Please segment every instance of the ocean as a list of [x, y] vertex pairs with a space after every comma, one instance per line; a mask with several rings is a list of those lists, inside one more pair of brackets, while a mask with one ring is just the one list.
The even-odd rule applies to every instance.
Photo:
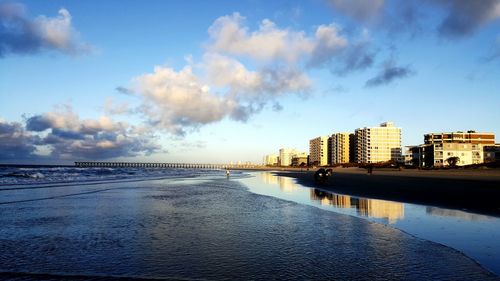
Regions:
[[459, 251], [441, 244], [419, 238], [386, 224], [327, 210], [292, 200], [258, 192], [249, 187], [260, 174], [233, 170], [229, 178], [222, 170], [44, 167], [23, 168], [16, 167], [0, 167], [0, 279], [23, 280], [99, 280], [120, 279], [229, 280], [240, 279], [263, 280], [277, 279], [296, 280], [354, 280], [428, 280], [499, 280], [496, 276]]

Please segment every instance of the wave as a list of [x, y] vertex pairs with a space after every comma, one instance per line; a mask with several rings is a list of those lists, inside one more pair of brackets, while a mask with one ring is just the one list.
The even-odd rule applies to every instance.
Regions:
[[38, 186], [48, 184], [55, 184], [86, 183], [112, 181], [161, 178], [186, 177], [215, 176], [225, 175], [223, 170], [199, 169], [169, 168], [90, 168], [68, 167], [37, 167], [39, 168], [0, 167], [0, 190], [13, 186]]

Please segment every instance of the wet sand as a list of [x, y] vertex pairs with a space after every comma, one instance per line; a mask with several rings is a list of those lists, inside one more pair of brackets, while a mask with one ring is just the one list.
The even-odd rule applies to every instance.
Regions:
[[464, 210], [489, 215], [500, 216], [500, 170], [496, 169], [486, 170], [436, 170], [432, 171], [422, 170], [375, 169], [371, 175], [367, 173], [367, 169], [353, 168], [335, 168], [333, 175], [324, 183], [315, 183], [313, 168], [309, 171], [276, 171], [277, 175], [296, 178], [299, 184], [320, 188], [343, 194], [403, 202], [421, 204], [440, 207]]

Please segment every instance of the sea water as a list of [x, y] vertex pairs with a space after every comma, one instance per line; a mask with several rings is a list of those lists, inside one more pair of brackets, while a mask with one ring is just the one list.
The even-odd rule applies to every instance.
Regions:
[[493, 280], [497, 278], [472, 260], [456, 250], [412, 236], [389, 226], [291, 201], [250, 192], [248, 184], [241, 182], [257, 176], [247, 173], [232, 171], [229, 178], [220, 170], [160, 169], [89, 169], [65, 168], [21, 169], [4, 167], [1, 171], [0, 202], [0, 278], [18, 280], [106, 280], [116, 278], [145, 279], [184, 279], [223, 280], [246, 279], [261, 280], [278, 279], [305, 280], [316, 279], [361, 280], [394, 279], [415, 280], [438, 279], [467, 280]]

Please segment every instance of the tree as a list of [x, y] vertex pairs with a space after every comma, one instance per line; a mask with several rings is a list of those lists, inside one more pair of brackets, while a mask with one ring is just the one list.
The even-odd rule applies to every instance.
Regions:
[[449, 166], [451, 167], [455, 167], [460, 162], [460, 158], [456, 156], [452, 156], [454, 157], [450, 157], [446, 160]]

